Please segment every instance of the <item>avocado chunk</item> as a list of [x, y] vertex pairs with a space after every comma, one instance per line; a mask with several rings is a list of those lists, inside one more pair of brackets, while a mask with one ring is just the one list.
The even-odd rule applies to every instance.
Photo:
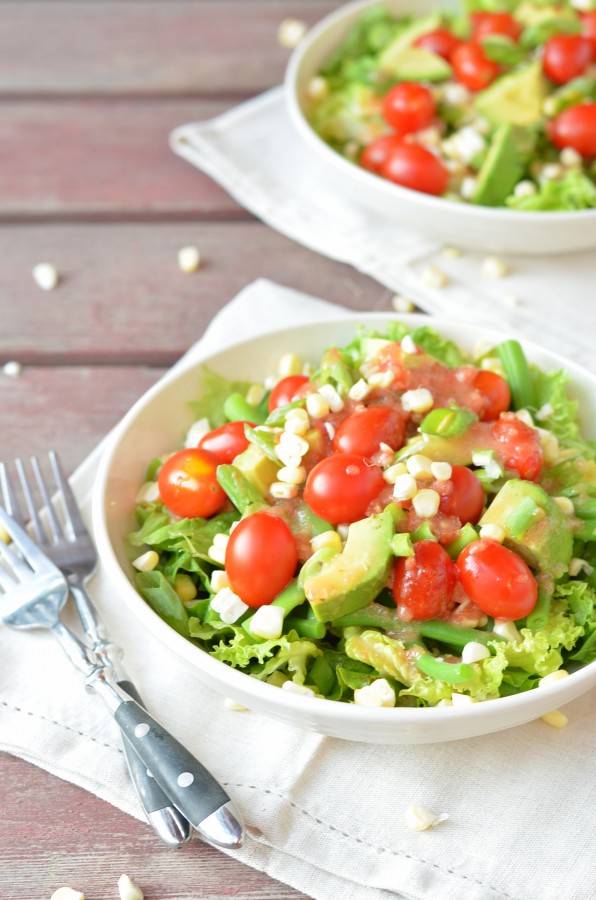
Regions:
[[523, 0], [515, 10], [515, 18], [523, 25], [527, 27], [539, 24], [551, 19], [574, 18], [574, 10], [557, 4], [548, 5], [538, 2], [534, 3], [529, 0]]
[[439, 81], [447, 79], [451, 74], [451, 66], [441, 57], [425, 49], [413, 46], [418, 38], [441, 27], [442, 19], [440, 15], [432, 15], [416, 21], [399, 32], [392, 42], [382, 52], [378, 61], [378, 67], [384, 73], [402, 81], [414, 80]]
[[278, 465], [268, 458], [262, 450], [254, 444], [250, 444], [247, 448], [234, 459], [234, 465], [244, 476], [247, 480], [264, 498], [272, 483], [277, 480]]
[[476, 189], [472, 198], [473, 202], [486, 206], [502, 206], [505, 200], [512, 192], [515, 186], [522, 178], [531, 154], [533, 139], [525, 130], [505, 124], [498, 127], [494, 135], [486, 157], [479, 171]]
[[474, 104], [475, 110], [493, 125], [509, 124], [524, 126], [530, 125], [540, 120], [543, 114], [542, 106], [548, 91], [547, 84], [542, 72], [542, 63], [538, 60], [525, 67], [516, 70], [499, 78], [489, 87], [477, 95]]
[[480, 521], [480, 525], [497, 524], [505, 530], [505, 544], [525, 559], [527, 563], [535, 569], [556, 579], [566, 572], [572, 555], [573, 537], [570, 519], [550, 496], [539, 485], [518, 479], [511, 479], [501, 488]]
[[387, 581], [392, 558], [391, 540], [394, 533], [394, 519], [390, 509], [386, 509], [381, 513], [352, 523], [349, 527], [347, 540], [342, 552], [322, 559], [320, 566], [312, 567], [303, 581], [303, 589], [317, 620], [326, 622], [355, 611], [367, 605], [376, 597]]

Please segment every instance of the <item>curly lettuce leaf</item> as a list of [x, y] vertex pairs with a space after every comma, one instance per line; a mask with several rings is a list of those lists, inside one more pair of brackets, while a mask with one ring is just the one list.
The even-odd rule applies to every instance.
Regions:
[[224, 402], [231, 394], [238, 393], [245, 395], [251, 383], [247, 381], [232, 381], [218, 374], [206, 366], [202, 366], [200, 372], [200, 387], [199, 392], [200, 396], [198, 400], [191, 402], [190, 406], [197, 418], [207, 418], [212, 429], [223, 425], [226, 421], [223, 411]]
[[412, 330], [401, 322], [396, 320], [388, 323], [384, 331], [368, 328], [360, 328], [356, 338], [349, 344], [340, 349], [341, 356], [347, 365], [358, 368], [364, 360], [363, 339], [372, 338], [399, 342], [407, 335], [430, 356], [449, 367], [456, 367], [463, 364], [464, 360], [462, 353], [454, 342], [444, 337], [430, 326], [424, 325]]
[[596, 185], [586, 174], [571, 169], [564, 177], [558, 180], [546, 180], [540, 184], [538, 191], [534, 194], [527, 196], [509, 196], [505, 202], [508, 207], [524, 211], [569, 211], [589, 209], [596, 207]]

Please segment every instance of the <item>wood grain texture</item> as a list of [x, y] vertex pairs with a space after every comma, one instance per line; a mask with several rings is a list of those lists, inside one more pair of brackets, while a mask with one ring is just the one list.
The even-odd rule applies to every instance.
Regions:
[[[253, 279], [265, 277], [357, 310], [390, 310], [391, 292], [350, 267], [319, 256], [257, 222], [208, 223], [198, 221], [184, 224], [103, 224], [0, 227], [0, 297], [4, 297], [0, 335], [0, 360], [15, 359], [28, 364], [91, 363], [171, 365], [198, 339], [217, 310]], [[51, 261], [62, 274], [62, 282], [54, 292], [42, 292], [32, 280], [31, 269], [39, 261]], [[204, 263], [200, 271], [187, 276], [178, 269], [177, 250], [188, 243], [199, 247]]]
[[277, 28], [282, 19], [296, 16], [310, 25], [341, 4], [324, 0], [212, 0], [206, 3], [195, 0], [145, 0], [141, 3], [130, 0], [109, 3], [90, 0], [59, 2], [15, 0], [1, 4], [2, 24], [0, 31], [0, 95], [53, 94], [87, 95], [94, 94], [254, 94], [280, 81], [290, 52], [277, 43]]
[[205, 218], [249, 218], [248, 214], [235, 203], [226, 192], [205, 175], [174, 155], [168, 145], [168, 135], [173, 128], [186, 122], [208, 119], [230, 107], [230, 101], [198, 100], [83, 100], [0, 102], [0, 220], [32, 217], [75, 218], [176, 218], [198, 216]]
[[84, 892], [87, 900], [109, 900], [118, 896], [117, 880], [124, 872], [144, 890], [146, 900], [213, 900], [234, 896], [243, 900], [297, 900], [304, 896], [206, 845], [195, 839], [179, 850], [165, 849], [147, 825], [111, 807], [92, 795], [27, 763], [0, 753], [0, 843], [2, 862], [0, 869], [0, 896], [5, 900], [47, 900], [58, 887], [67, 885]]

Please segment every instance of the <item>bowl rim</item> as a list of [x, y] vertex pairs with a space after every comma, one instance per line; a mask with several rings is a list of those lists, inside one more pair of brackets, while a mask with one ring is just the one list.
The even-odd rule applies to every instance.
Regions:
[[[440, 332], [442, 327], [479, 332], [478, 337], [488, 336], [492, 339], [506, 339], [512, 335], [489, 326], [473, 325], [448, 317], [434, 317], [423, 313], [349, 312], [326, 319], [320, 318], [273, 330], [228, 344], [214, 351], [203, 351], [187, 361], [183, 359], [137, 400], [105, 440], [93, 487], [92, 498], [92, 524], [99, 555], [108, 578], [130, 611], [166, 649], [185, 659], [195, 670], [204, 672], [212, 689], [215, 682], [229, 695], [256, 697], [261, 710], [282, 701], [285, 708], [304, 715], [320, 713], [322, 699], [284, 692], [281, 696], [279, 687], [265, 683], [218, 660], [177, 632], [155, 613], [136, 590], [118, 560], [108, 530], [106, 493], [111, 467], [122, 440], [139, 414], [145, 410], [161, 392], [216, 357], [262, 340], [287, 340], [287, 336], [300, 329], [334, 323], [343, 325], [402, 320], [410, 324], [430, 324]], [[371, 708], [335, 701], [326, 701], [326, 719], [336, 725], [381, 725], [407, 729], [429, 723], [468, 721], [472, 716], [481, 722], [492, 719], [496, 712], [495, 701], [502, 713], [518, 713], [512, 726], [539, 716], [531, 713], [522, 718], [535, 704], [537, 689], [505, 697], [500, 697], [459, 707], [389, 708]], [[540, 688], [540, 698], [552, 697], [550, 708], [556, 708], [558, 696], [565, 704], [596, 685], [596, 660], [558, 681]], [[546, 355], [555, 365], [592, 382], [596, 394], [596, 376], [583, 367], [536, 343], [519, 336], [520, 343], [529, 353]], [[477, 734], [490, 733], [488, 729]]]
[[[416, 201], [430, 212], [437, 209], [444, 210], [446, 204], [450, 214], [468, 217], [472, 220], [480, 220], [486, 216], [494, 217], [494, 221], [507, 220], [513, 216], [513, 220], [525, 225], [556, 222], [561, 224], [596, 219], [596, 209], [557, 211], [532, 211], [514, 210], [504, 207], [493, 207], [455, 202], [413, 190], [386, 180], [350, 162], [326, 143], [311, 126], [303, 111], [299, 98], [298, 83], [302, 65], [305, 57], [315, 43], [330, 30], [357, 12], [379, 4], [379, 0], [352, 0], [325, 16], [311, 27], [293, 51], [286, 66], [283, 85], [284, 94], [291, 121], [310, 146], [343, 174], [354, 179], [367, 189], [388, 192], [388, 198]], [[385, 0], [385, 4], [399, 0]]]

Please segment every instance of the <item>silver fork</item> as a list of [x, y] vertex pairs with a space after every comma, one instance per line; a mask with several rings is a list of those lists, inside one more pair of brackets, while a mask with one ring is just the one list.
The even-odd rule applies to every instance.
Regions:
[[49, 629], [59, 641], [70, 660], [85, 676], [86, 688], [98, 694], [143, 763], [166, 794], [205, 841], [221, 848], [236, 849], [241, 845], [244, 832], [241, 816], [221, 786], [197, 760], [116, 683], [114, 670], [82, 643], [60, 620], [59, 615], [68, 597], [69, 585], [63, 574], [18, 524], [0, 506], [0, 521], [19, 554], [0, 540], [0, 582], [1, 618], [9, 626], [19, 629], [42, 628]]
[[[27, 476], [24, 464], [19, 458], [14, 461], [24, 497], [28, 514], [37, 543], [67, 578], [88, 644], [102, 663], [116, 670], [117, 683], [142, 706], [142, 701], [134, 685], [122, 674], [114, 645], [107, 640], [105, 629], [86, 590], [85, 583], [96, 568], [97, 556], [94, 544], [83, 520], [77, 503], [56, 453], [51, 450], [48, 455], [55, 488], [49, 489], [37, 457], [32, 457], [30, 461], [37, 489], [37, 493]], [[123, 737], [123, 747], [129, 771], [148, 821], [158, 836], [169, 846], [179, 846], [191, 838], [191, 827], [154, 780], [148, 775], [147, 770], [127, 740]], [[17, 523], [25, 528], [25, 521], [8, 468], [4, 463], [0, 463], [0, 483], [4, 507]], [[69, 535], [57, 515], [51, 497], [56, 489]], [[49, 539], [35, 500], [36, 492], [40, 497], [50, 535]]]

